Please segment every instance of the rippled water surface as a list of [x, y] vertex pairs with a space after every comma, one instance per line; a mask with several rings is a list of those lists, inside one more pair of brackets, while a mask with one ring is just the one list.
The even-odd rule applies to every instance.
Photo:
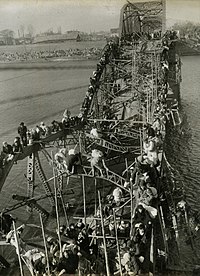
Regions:
[[[1, 95], [0, 100], [0, 148], [4, 140], [11, 144], [15, 136], [17, 136], [17, 128], [20, 122], [24, 121], [28, 128], [34, 127], [43, 120], [49, 126], [53, 119], [61, 121], [63, 112], [67, 108], [71, 110], [72, 115], [79, 114], [79, 109], [86, 93], [89, 82], [89, 78], [96, 67], [97, 61], [87, 60], [83, 61], [66, 61], [62, 63], [62, 67], [58, 64], [51, 66], [51, 64], [37, 64], [41, 69], [33, 69], [29, 68], [23, 69], [0, 69], [0, 76]], [[27, 170], [27, 160], [23, 160], [13, 167], [8, 177], [0, 194], [0, 210], [15, 203], [12, 199], [12, 194], [16, 193], [26, 196], [26, 185], [27, 180], [24, 176]], [[24, 207], [13, 212], [20, 218], [27, 219], [28, 215]], [[40, 194], [43, 190], [36, 188], [35, 195]], [[52, 170], [50, 170], [51, 174], [46, 177], [52, 177]], [[41, 163], [44, 167], [49, 164]], [[35, 183], [39, 183], [38, 178]]]
[[173, 135], [171, 139], [169, 152], [171, 153], [169, 159], [174, 168], [178, 170], [180, 174], [180, 179], [184, 187], [187, 199], [192, 208], [200, 211], [200, 203], [199, 199], [200, 195], [200, 183], [199, 185], [200, 177], [200, 77], [200, 56], [196, 56], [192, 57], [182, 57], [182, 80], [180, 94], [181, 92], [181, 113], [183, 122], [180, 128], [174, 130]]
[[18, 69], [0, 70], [0, 84], [1, 88], [0, 107], [0, 134], [1, 132], [0, 141], [1, 143], [6, 137], [10, 143], [18, 125], [23, 120], [27, 126], [33, 126], [41, 121], [48, 123], [54, 118], [60, 119], [64, 109], [68, 107], [72, 110], [72, 114], [78, 112], [81, 103], [85, 94], [89, 82], [89, 78], [96, 65], [96, 61], [66, 61], [64, 67], [60, 68], [50, 67], [51, 68], [31, 69]]

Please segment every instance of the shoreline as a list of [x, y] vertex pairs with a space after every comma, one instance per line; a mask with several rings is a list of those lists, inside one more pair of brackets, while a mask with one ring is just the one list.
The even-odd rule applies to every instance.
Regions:
[[44, 68], [44, 67], [47, 68], [51, 67], [59, 68], [63, 67], [64, 68], [71, 63], [89, 62], [93, 62], [98, 60], [98, 58], [82, 58], [78, 57], [80, 58], [63, 58], [44, 60], [41, 59], [32, 61], [26, 61], [4, 62], [0, 62], [0, 70], [3, 69], [23, 69]]
[[[91, 62], [98, 61], [98, 57], [89, 57], [91, 58], [83, 57], [71, 57], [66, 58], [54, 58], [38, 59], [26, 61], [13, 61], [9, 62], [5, 61], [0, 61], [0, 70], [3, 69], [22, 69], [47, 68], [51, 67], [60, 68], [65, 68], [67, 63], [69, 65], [70, 62], [74, 63], [79, 62], [87, 62], [85, 61]], [[199, 53], [183, 53], [185, 52], [179, 54], [182, 56], [198, 56], [200, 55], [200, 51]]]

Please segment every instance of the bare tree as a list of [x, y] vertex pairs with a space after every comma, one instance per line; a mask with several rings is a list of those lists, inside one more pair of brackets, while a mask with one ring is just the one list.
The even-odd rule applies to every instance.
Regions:
[[27, 31], [31, 38], [34, 36], [34, 29], [32, 25], [30, 23], [27, 28]]
[[25, 32], [24, 34], [25, 30], [25, 29], [24, 25], [20, 25], [20, 34], [23, 38], [25, 34]]

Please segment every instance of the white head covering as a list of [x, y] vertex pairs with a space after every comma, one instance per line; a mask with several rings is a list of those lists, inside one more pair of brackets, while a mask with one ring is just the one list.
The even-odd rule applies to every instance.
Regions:
[[67, 148], [62, 148], [58, 151], [64, 155], [66, 155], [67, 150], [65, 149]]
[[68, 155], [75, 155], [75, 149], [71, 149], [68, 151]]

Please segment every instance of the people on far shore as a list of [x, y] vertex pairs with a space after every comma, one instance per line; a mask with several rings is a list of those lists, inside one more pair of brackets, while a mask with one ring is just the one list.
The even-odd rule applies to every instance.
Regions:
[[54, 58], [68, 58], [66, 59], [72, 58], [76, 58], [74, 59], [81, 58], [89, 59], [92, 58], [96, 58], [100, 56], [102, 50], [101, 47], [92, 47], [88, 48], [80, 49], [77, 48], [73, 49], [71, 48], [67, 49], [49, 50], [33, 51], [35, 50], [23, 52], [1, 52], [0, 55], [0, 62], [18, 62], [27, 61], [44, 60], [48, 61]]

